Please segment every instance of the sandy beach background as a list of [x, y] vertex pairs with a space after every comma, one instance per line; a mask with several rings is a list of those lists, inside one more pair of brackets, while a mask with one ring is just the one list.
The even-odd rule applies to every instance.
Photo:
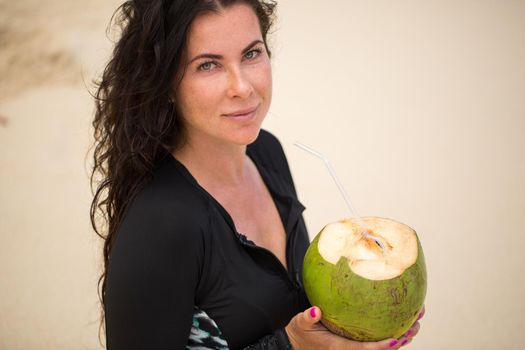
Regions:
[[[521, 332], [525, 327], [525, 266], [522, 253], [525, 246], [525, 15], [525, 1], [511, 0], [346, 1], [284, 0], [279, 2], [279, 20], [272, 36], [274, 71], [274, 102], [264, 126], [280, 138], [286, 150], [302, 202], [308, 208], [304, 214], [312, 237], [326, 224], [349, 215], [322, 163], [292, 146], [296, 139], [327, 154], [361, 215], [385, 216], [407, 223], [418, 231], [426, 254], [428, 273], [427, 314], [423, 320], [421, 332], [409, 349], [523, 349]], [[102, 349], [98, 336], [99, 309], [96, 284], [100, 269], [100, 243], [88, 224], [91, 195], [89, 184], [91, 128], [93, 79], [100, 74], [112, 46], [104, 30], [119, 1], [0, 0], [0, 349]]]

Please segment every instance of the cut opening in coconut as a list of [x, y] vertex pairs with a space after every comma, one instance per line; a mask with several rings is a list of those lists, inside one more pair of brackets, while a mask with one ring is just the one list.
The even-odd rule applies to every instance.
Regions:
[[[321, 256], [328, 262], [335, 265], [343, 256], [348, 262], [349, 267], [356, 275], [372, 280], [384, 280], [397, 277], [416, 262], [418, 253], [418, 245], [416, 232], [408, 226], [392, 220], [375, 217], [363, 217], [364, 228], [354, 220], [345, 220], [327, 225], [320, 234], [318, 249]], [[373, 237], [380, 240], [385, 247], [381, 247]], [[370, 237], [367, 237], [361, 233], [366, 229]]]

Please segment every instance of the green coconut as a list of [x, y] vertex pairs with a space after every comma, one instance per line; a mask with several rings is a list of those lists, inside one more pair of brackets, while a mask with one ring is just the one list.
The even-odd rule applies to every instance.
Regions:
[[377, 341], [389, 338], [397, 338], [403, 335], [417, 319], [424, 302], [427, 282], [424, 255], [416, 232], [408, 226], [390, 219], [374, 217], [364, 217], [363, 222], [368, 234], [363, 236], [363, 226], [354, 220], [345, 220], [327, 225], [314, 239], [306, 253], [303, 266], [303, 280], [306, 293], [311, 304], [320, 307], [322, 314], [322, 323], [331, 331], [342, 336], [360, 341]]

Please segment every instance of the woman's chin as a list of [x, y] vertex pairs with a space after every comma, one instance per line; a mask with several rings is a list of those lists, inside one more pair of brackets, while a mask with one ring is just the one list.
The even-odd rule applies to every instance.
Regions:
[[260, 132], [261, 128], [260, 126], [249, 126], [251, 127], [244, 128], [232, 134], [231, 135], [231, 142], [237, 145], [241, 145], [245, 146], [250, 144], [254, 142], [257, 138]]

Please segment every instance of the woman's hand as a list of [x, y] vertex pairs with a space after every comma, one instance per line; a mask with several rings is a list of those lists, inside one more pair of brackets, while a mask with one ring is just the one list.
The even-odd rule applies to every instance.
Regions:
[[[325, 328], [320, 322], [322, 316], [319, 307], [313, 307], [296, 315], [285, 328], [292, 346], [294, 350], [313, 350], [326, 349], [330, 350], [334, 349], [349, 350], [395, 350], [411, 342], [413, 337], [417, 334], [420, 328], [419, 322], [416, 321], [412, 327], [400, 339], [388, 339], [377, 342], [356, 342], [334, 334]], [[424, 306], [418, 318], [420, 320], [424, 313]]]

